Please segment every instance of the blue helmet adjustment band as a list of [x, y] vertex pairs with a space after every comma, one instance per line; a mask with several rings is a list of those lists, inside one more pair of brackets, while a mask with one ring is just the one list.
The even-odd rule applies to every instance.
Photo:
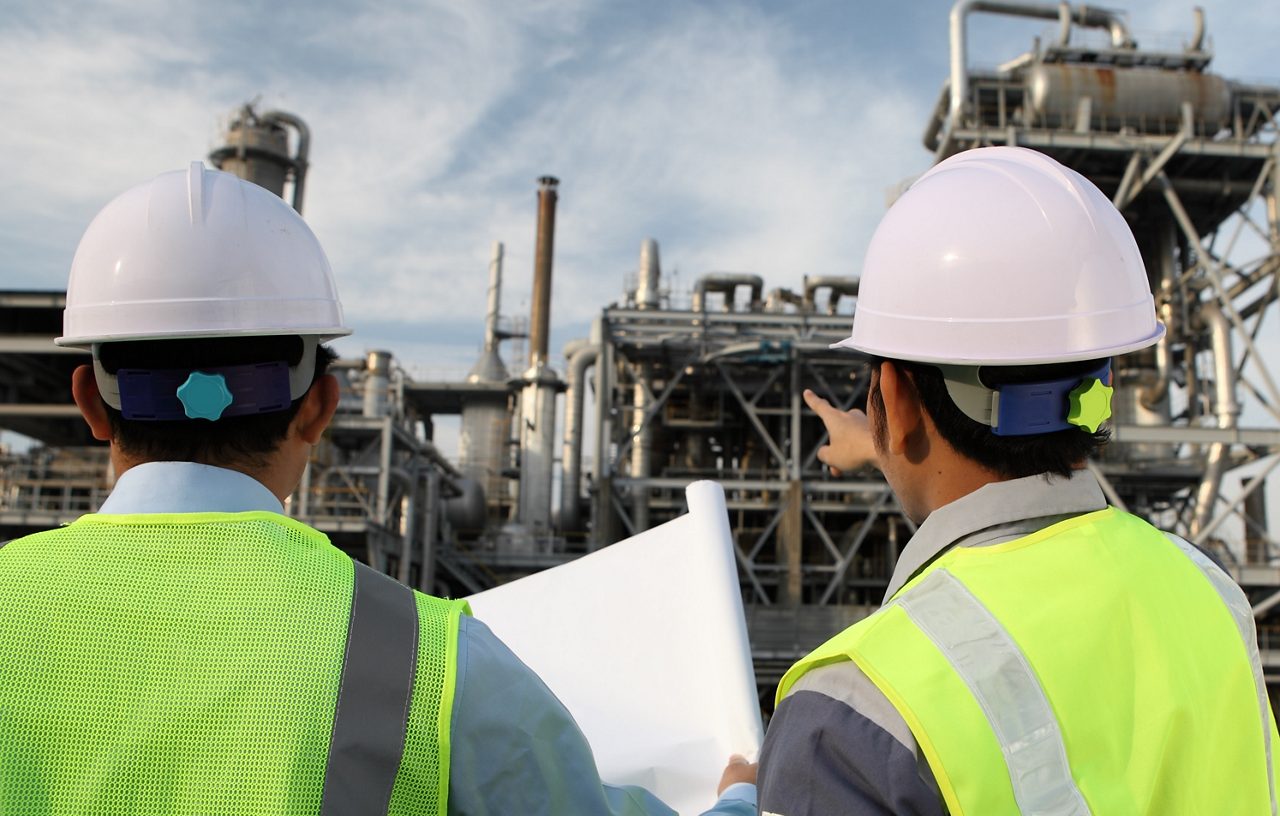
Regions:
[[[1049, 433], [1072, 428], [1096, 429], [1099, 423], [1109, 415], [1109, 404], [1092, 405], [1092, 415], [1086, 418], [1072, 417], [1072, 394], [1082, 386], [1093, 386], [1095, 381], [1105, 386], [1110, 383], [1111, 363], [1109, 359], [1095, 370], [1082, 375], [1032, 383], [1002, 385], [992, 390], [981, 383], [979, 366], [940, 365], [949, 395], [962, 412], [976, 421], [989, 426], [997, 436], [1020, 436]], [[1095, 395], [1105, 400], [1109, 395], [1109, 388], [1104, 395]]]
[[200, 418], [208, 420], [286, 410], [291, 405], [289, 365], [282, 361], [194, 370], [188, 369], [150, 370], [144, 369], [120, 369], [117, 373], [121, 413], [125, 419], [148, 421], [170, 421]]
[[[307, 393], [315, 378], [315, 367], [319, 338], [311, 336], [302, 336], [303, 345], [301, 358], [291, 367], [287, 368], [288, 401], [297, 400]], [[92, 348], [94, 374], [101, 398], [108, 406], [125, 413], [118, 374], [109, 373], [104, 366], [99, 353], [102, 344], [94, 344]], [[151, 399], [152, 387], [135, 384], [129, 388], [135, 396], [144, 402], [133, 402], [139, 414], [150, 415], [154, 413], [146, 401]], [[230, 379], [224, 380], [232, 392], [233, 402], [243, 407], [255, 403], [272, 404], [278, 401], [273, 397], [269, 400], [251, 399], [246, 395], [237, 398]], [[172, 372], [179, 376], [167, 396], [176, 398], [176, 391], [197, 369], [193, 367]], [[253, 363], [242, 366], [226, 367], [200, 367], [199, 371], [216, 374], [235, 368], [253, 369]], [[177, 420], [188, 418], [185, 413], [173, 414], [173, 410], [182, 411], [184, 406], [176, 399], [168, 404], [169, 414]], [[261, 411], [229, 410], [219, 416], [232, 416]], [[134, 366], [133, 370], [143, 370], [149, 375], [155, 371]], [[196, 338], [212, 340], [217, 338]], [[197, 397], [196, 403], [203, 402]]]

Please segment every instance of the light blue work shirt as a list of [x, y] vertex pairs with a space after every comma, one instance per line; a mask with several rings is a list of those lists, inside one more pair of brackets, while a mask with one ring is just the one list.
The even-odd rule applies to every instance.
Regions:
[[[481, 621], [465, 616], [460, 625], [457, 680], [452, 718], [449, 808], [450, 814], [546, 816], [608, 815], [629, 816], [669, 816], [675, 812], [642, 788], [601, 783], [591, 749], [571, 715], [534, 672], [524, 665]], [[232, 470], [186, 462], [153, 462], [136, 466], [123, 473], [99, 513], [112, 514], [284, 511], [281, 501], [256, 479]], [[730, 786], [705, 816], [755, 816], [756, 786], [747, 782]], [[718, 780], [707, 780], [709, 795]]]

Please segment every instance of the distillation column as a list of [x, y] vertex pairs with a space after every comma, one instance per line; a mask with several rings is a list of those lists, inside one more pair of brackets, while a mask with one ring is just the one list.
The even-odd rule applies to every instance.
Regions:
[[[651, 364], [640, 362], [635, 365], [636, 373], [633, 389], [633, 406], [631, 464], [631, 479], [644, 480], [652, 477], [653, 423], [646, 419], [654, 398], [652, 388], [653, 374]], [[658, 244], [652, 239], [646, 239], [642, 245], [636, 299], [639, 310], [656, 310], [660, 304], [659, 282], [660, 268]], [[646, 485], [638, 484], [633, 488], [632, 519], [637, 533], [650, 527], [649, 491]]]
[[[208, 157], [215, 167], [263, 187], [284, 199], [286, 182], [292, 181], [293, 186], [290, 203], [297, 212], [302, 212], [309, 153], [310, 131], [305, 122], [296, 115], [281, 111], [272, 111], [259, 115], [250, 103], [235, 113], [227, 129], [225, 145], [212, 150]], [[296, 150], [290, 154], [288, 129], [296, 132]]]
[[[503, 474], [509, 461], [510, 416], [506, 393], [496, 387], [489, 391], [468, 397], [462, 408], [459, 444], [459, 466], [466, 478], [481, 488], [484, 502], [491, 507], [499, 506], [505, 485]], [[489, 269], [488, 296], [483, 353], [465, 380], [469, 383], [496, 386], [508, 382], [508, 372], [501, 358], [499, 344], [502, 337], [499, 326], [504, 247], [501, 242], [494, 242]]]

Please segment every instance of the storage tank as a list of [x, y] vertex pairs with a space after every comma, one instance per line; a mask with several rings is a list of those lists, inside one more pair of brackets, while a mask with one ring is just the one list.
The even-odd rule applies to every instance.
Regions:
[[1087, 98], [1091, 129], [1112, 131], [1129, 126], [1139, 131], [1174, 132], [1181, 121], [1183, 103], [1192, 105], [1196, 132], [1212, 134], [1228, 125], [1231, 112], [1231, 93], [1229, 84], [1222, 77], [1202, 72], [1141, 67], [1127, 68], [1072, 64], [1043, 64], [1034, 65], [1028, 75], [1031, 121], [1034, 125], [1053, 128], [1073, 128], [1078, 126], [1082, 100]]

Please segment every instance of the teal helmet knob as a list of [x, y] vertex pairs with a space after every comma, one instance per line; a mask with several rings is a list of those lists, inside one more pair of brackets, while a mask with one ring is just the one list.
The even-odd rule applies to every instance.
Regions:
[[202, 419], [213, 421], [220, 419], [225, 409], [231, 405], [234, 399], [226, 384], [225, 377], [221, 374], [207, 374], [197, 371], [191, 373], [187, 379], [177, 390], [176, 394], [183, 406], [186, 416], [192, 419]]

